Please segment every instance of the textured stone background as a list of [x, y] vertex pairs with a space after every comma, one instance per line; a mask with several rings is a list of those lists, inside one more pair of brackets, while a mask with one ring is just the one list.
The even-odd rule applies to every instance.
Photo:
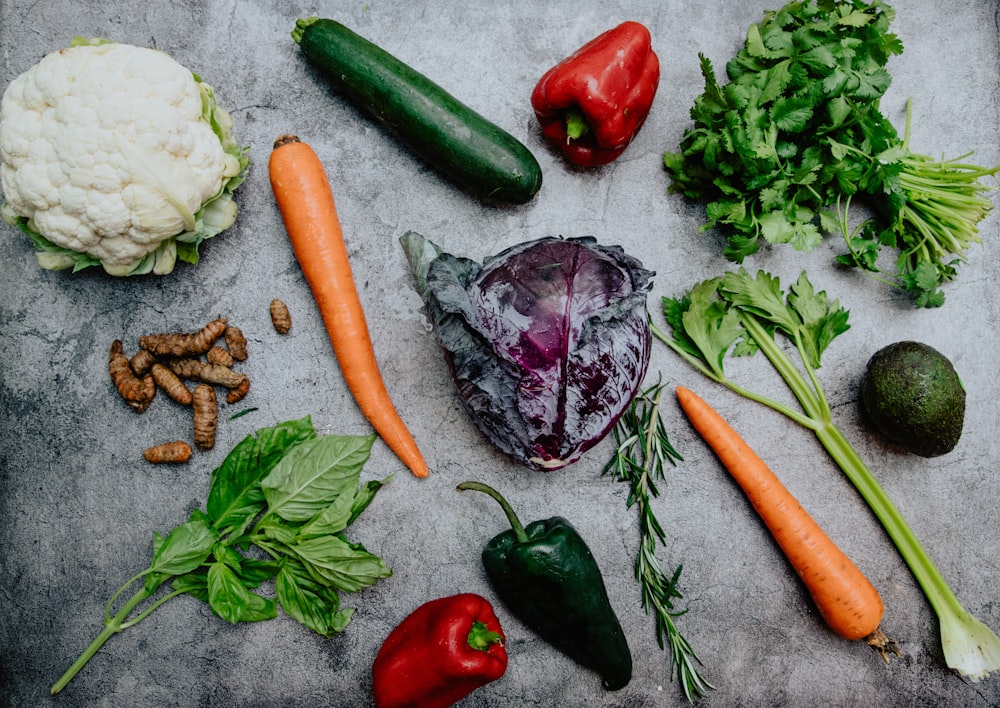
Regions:
[[[215, 87], [253, 161], [235, 228], [207, 244], [197, 268], [181, 264], [171, 277], [115, 280], [96, 272], [54, 274], [37, 269], [28, 241], [12, 227], [0, 228], [0, 700], [3, 706], [363, 706], [369, 703], [371, 659], [389, 629], [424, 600], [467, 590], [494, 597], [479, 564], [480, 547], [505, 525], [499, 510], [487, 498], [459, 496], [453, 485], [472, 476], [502, 489], [526, 521], [558, 514], [572, 519], [593, 547], [634, 651], [635, 677], [626, 689], [613, 694], [498, 608], [509, 638], [508, 674], [467, 699], [465, 706], [656, 706], [684, 704], [631, 575], [638, 538], [635, 514], [625, 506], [625, 488], [599, 476], [611, 448], [607, 440], [570, 469], [544, 476], [519, 468], [493, 452], [462, 412], [411, 285], [397, 238], [413, 228], [455, 253], [481, 259], [518, 242], [546, 235], [589, 235], [624, 247], [657, 273], [650, 305], [728, 267], [713, 234], [701, 235], [702, 210], [668, 194], [660, 154], [676, 147], [701, 84], [696, 55], [703, 51], [721, 68], [742, 43], [746, 27], [778, 3], [706, 1], [529, 3], [363, 2], [0, 0], [0, 87], [78, 34], [165, 49]], [[260, 427], [308, 414], [326, 432], [360, 434], [369, 431], [345, 387], [275, 209], [265, 171], [271, 142], [288, 131], [312, 143], [328, 167], [385, 379], [434, 470], [428, 480], [416, 481], [379, 442], [364, 478], [398, 474], [350, 532], [393, 567], [393, 577], [344, 601], [358, 610], [347, 631], [333, 639], [321, 639], [285, 616], [263, 623], [231, 627], [191, 598], [174, 599], [141, 624], [113, 638], [57, 699], [47, 689], [99, 631], [105, 603], [118, 585], [148, 564], [152, 532], [166, 532], [204, 503], [209, 473], [240, 438]], [[916, 583], [864, 504], [808, 433], [702, 380], [662, 346], [654, 346], [649, 378], [693, 386], [729, 418], [878, 587], [886, 602], [885, 630], [899, 641], [904, 655], [887, 667], [863, 645], [844, 642], [825, 629], [800, 585], [740, 493], [671, 403], [664, 410], [672, 439], [684, 456], [655, 507], [670, 539], [659, 555], [667, 568], [682, 562], [686, 613], [677, 623], [704, 660], [704, 673], [718, 688], [705, 703], [719, 706], [1000, 705], [1000, 679], [968, 684], [945, 669], [933, 615]], [[831, 265], [841, 247], [832, 241], [810, 255], [775, 249], [747, 262], [788, 280], [803, 270], [851, 310], [852, 329], [831, 347], [820, 374], [839, 423], [899, 506], [965, 605], [994, 629], [1000, 629], [1000, 513], [997, 508], [1000, 411], [996, 373], [1000, 343], [1000, 221], [994, 213], [981, 225], [986, 245], [973, 251], [943, 309], [918, 312], [871, 280]], [[482, 205], [429, 171], [370, 121], [344, 103], [304, 61], [288, 35], [297, 17], [333, 16], [397, 55], [527, 143], [542, 164], [546, 182], [533, 204], [509, 208]], [[882, 108], [901, 128], [906, 98], [914, 98], [912, 147], [950, 157], [973, 149], [980, 165], [1000, 163], [998, 9], [996, 0], [899, 0], [894, 28], [907, 49], [889, 65], [895, 80]], [[623, 159], [590, 173], [571, 169], [542, 144], [527, 98], [541, 73], [591, 37], [627, 18], [648, 24], [664, 71], [649, 122]], [[114, 396], [105, 370], [108, 345], [150, 331], [192, 329], [219, 314], [240, 325], [250, 338], [252, 393], [241, 406], [224, 409], [216, 448], [180, 468], [153, 467], [139, 453], [150, 443], [188, 435], [189, 414], [161, 397], [140, 417]], [[916, 459], [880, 442], [858, 423], [857, 382], [871, 353], [901, 338], [925, 341], [950, 356], [969, 388], [967, 427], [956, 451], [935, 460]], [[296, 324], [286, 337], [273, 333], [266, 306], [276, 296], [288, 302]], [[763, 360], [741, 363], [766, 392], [784, 395]], [[259, 410], [230, 422], [227, 415], [247, 406]]]

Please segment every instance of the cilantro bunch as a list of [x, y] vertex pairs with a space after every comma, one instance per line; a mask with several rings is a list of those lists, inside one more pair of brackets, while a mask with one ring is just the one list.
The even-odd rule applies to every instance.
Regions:
[[[879, 111], [879, 102], [892, 81], [886, 67], [889, 57], [903, 53], [902, 41], [888, 29], [896, 13], [886, 2], [819, 0], [789, 3], [749, 27], [745, 44], [725, 68], [731, 82], [721, 85], [707, 56], [699, 55], [706, 88], [690, 109], [694, 125], [683, 133], [679, 151], [664, 153], [664, 164], [671, 180], [670, 191], [706, 203], [707, 229], [718, 227], [727, 237], [724, 255], [737, 264], [760, 249], [761, 243], [786, 243], [801, 251], [812, 251], [828, 233], [840, 233], [848, 247], [837, 262], [854, 266], [910, 294], [918, 307], [939, 306], [945, 301], [940, 285], [953, 279], [970, 246], [981, 242], [977, 225], [991, 208], [983, 178], [995, 175], [1000, 167], [985, 168], [963, 162], [967, 156], [942, 161], [909, 151], [910, 107], [903, 137]], [[876, 214], [852, 230], [847, 213], [854, 195], [864, 198]], [[887, 274], [879, 256], [887, 248], [895, 253], [894, 272]]]
[[[302, 624], [325, 637], [344, 631], [354, 611], [340, 607], [340, 592], [357, 592], [392, 574], [381, 558], [345, 538], [344, 532], [369, 505], [386, 480], [359, 483], [360, 473], [376, 436], [349, 436], [317, 435], [308, 416], [257, 431], [238, 444], [212, 474], [205, 512], [197, 508], [165, 537], [154, 533], [150, 566], [124, 583], [107, 602], [102, 631], [50, 690], [54, 694], [62, 690], [112, 636], [148, 617], [155, 609], [172, 598], [185, 594], [207, 603], [214, 614], [231, 623], [263, 621], [277, 616], [279, 607]], [[254, 592], [263, 583], [273, 580], [273, 593]], [[119, 598], [133, 585], [138, 588], [116, 609]]]

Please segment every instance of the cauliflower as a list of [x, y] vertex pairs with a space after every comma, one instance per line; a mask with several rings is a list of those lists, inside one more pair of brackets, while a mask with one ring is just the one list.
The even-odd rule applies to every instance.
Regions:
[[33, 239], [39, 264], [45, 269], [83, 268], [100, 265], [112, 276], [171, 272], [177, 258], [196, 264], [199, 244], [233, 225], [237, 209], [231, 193], [243, 182], [249, 162], [246, 150], [233, 141], [231, 116], [217, 104], [212, 87], [162, 51], [113, 42], [78, 38], [67, 48], [49, 54], [9, 84], [0, 103], [0, 187], [6, 201], [0, 207], [4, 222], [17, 226]]

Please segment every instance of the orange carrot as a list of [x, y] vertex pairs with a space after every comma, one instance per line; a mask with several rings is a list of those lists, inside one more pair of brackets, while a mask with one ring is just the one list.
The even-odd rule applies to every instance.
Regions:
[[687, 388], [677, 387], [676, 394], [682, 408], [692, 424], [741, 487], [790, 563], [801, 578], [827, 624], [839, 635], [850, 640], [869, 637], [869, 643], [879, 649], [888, 641], [879, 628], [884, 609], [880, 595], [867, 578], [824, 532], [761, 459], [715, 410]]
[[399, 415], [388, 394], [375, 357], [365, 317], [353, 277], [333, 196], [322, 163], [311, 147], [294, 136], [285, 135], [276, 139], [269, 163], [269, 171], [272, 188], [296, 257], [311, 288], [346, 383], [362, 412], [382, 439], [417, 477], [426, 477], [429, 469], [411, 434]]

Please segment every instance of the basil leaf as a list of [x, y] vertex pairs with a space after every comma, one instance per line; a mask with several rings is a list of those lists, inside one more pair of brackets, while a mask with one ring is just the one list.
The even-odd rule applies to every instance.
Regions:
[[324, 436], [304, 441], [290, 449], [260, 484], [268, 504], [268, 512], [288, 521], [306, 522], [342, 493], [356, 488], [362, 467], [367, 460], [375, 438], [374, 434], [366, 436]]
[[319, 581], [345, 592], [354, 592], [374, 584], [377, 580], [391, 576], [392, 572], [379, 557], [366, 551], [360, 544], [351, 544], [336, 536], [326, 536], [317, 538], [305, 539], [288, 549], [302, 561], [311, 575]]
[[360, 486], [352, 496], [345, 492], [303, 526], [298, 533], [298, 538], [302, 539], [326, 535], [336, 535], [351, 525], [370, 504], [378, 490], [386, 484], [394, 476], [390, 475], [383, 480], [371, 480]]
[[256, 588], [263, 582], [276, 576], [279, 570], [279, 564], [275, 561], [266, 561], [244, 558], [241, 563], [237, 572], [240, 579], [248, 588]]
[[168, 577], [174, 575], [182, 575], [196, 569], [205, 562], [210, 555], [216, 540], [216, 535], [203, 512], [195, 510], [188, 521], [174, 528], [156, 549], [145, 583], [147, 591], [155, 590]]
[[243, 562], [245, 559], [236, 549], [222, 543], [217, 543], [213, 549], [212, 554], [217, 561], [224, 563], [237, 571], [239, 571]]
[[367, 482], [358, 489], [356, 493], [352, 504], [351, 515], [345, 526], [351, 525], [369, 505], [374, 498], [377, 492], [395, 476], [391, 474], [382, 480], [372, 480]]
[[332, 588], [322, 585], [309, 575], [302, 563], [293, 558], [285, 558], [275, 580], [275, 587], [279, 603], [286, 613], [310, 629], [323, 636], [329, 637], [342, 631], [350, 621], [353, 610], [339, 610], [339, 594]]
[[335, 534], [345, 529], [352, 517], [352, 511], [355, 497], [345, 492], [341, 494], [331, 503], [317, 514], [298, 531], [298, 537], [302, 539]]
[[268, 519], [266, 523], [257, 528], [263, 532], [264, 537], [269, 540], [274, 541], [280, 544], [289, 545], [294, 543], [298, 534], [298, 530], [290, 526], [280, 519]]
[[247, 606], [243, 610], [239, 621], [250, 622], [264, 621], [273, 618], [277, 616], [277, 606], [274, 600], [268, 599], [254, 593], [249, 593], [249, 601]]
[[215, 614], [229, 622], [235, 624], [242, 620], [245, 613], [250, 609], [251, 603], [250, 592], [240, 580], [232, 568], [222, 562], [215, 562], [209, 568], [207, 576], [208, 586], [208, 598], [211, 609]]
[[[272, 578], [277, 574], [279, 567], [278, 562], [243, 558], [234, 571], [240, 582], [247, 588], [256, 588], [263, 582]], [[209, 603], [208, 572], [203, 566], [194, 571], [174, 578], [172, 584], [174, 591], [183, 592], [203, 602]]]
[[207, 572], [200, 567], [198, 570], [174, 578], [172, 586], [175, 591], [186, 593], [193, 597], [208, 604]]
[[213, 471], [206, 508], [216, 528], [223, 529], [248, 524], [263, 508], [264, 498], [258, 484], [285, 455], [290, 448], [302, 441], [315, 438], [316, 434], [309, 416], [298, 420], [288, 421], [272, 427], [258, 430], [256, 436], [248, 436], [231, 451], [220, 467]]

